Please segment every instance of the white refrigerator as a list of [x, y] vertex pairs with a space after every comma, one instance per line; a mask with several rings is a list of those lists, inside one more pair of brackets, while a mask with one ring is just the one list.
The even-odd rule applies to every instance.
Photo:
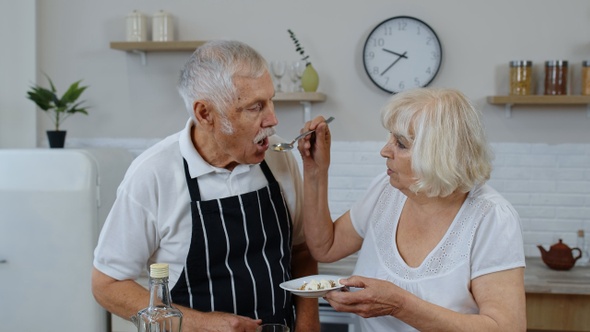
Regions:
[[132, 154], [124, 149], [46, 149], [0, 150], [0, 331], [67, 331], [106, 332], [110, 329], [107, 312], [96, 303], [91, 292], [91, 274], [93, 255], [99, 232], [114, 200], [117, 188], [133, 158]]

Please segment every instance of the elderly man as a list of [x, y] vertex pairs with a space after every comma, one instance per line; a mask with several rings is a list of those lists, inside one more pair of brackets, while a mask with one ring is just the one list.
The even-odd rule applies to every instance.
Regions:
[[273, 105], [274, 86], [265, 61], [254, 49], [242, 43], [233, 41], [214, 41], [198, 47], [182, 70], [178, 88], [191, 117], [182, 131], [166, 138], [141, 154], [130, 167], [118, 190], [117, 198], [103, 228], [95, 254], [92, 287], [96, 300], [109, 311], [127, 319], [148, 305], [149, 293], [134, 281], [154, 262], [168, 263], [170, 267], [170, 286], [173, 303], [183, 312], [183, 331], [253, 331], [262, 323], [283, 323], [299, 331], [319, 331], [317, 299], [294, 298], [279, 287], [280, 283], [289, 279], [317, 273], [317, 264], [309, 254], [302, 230], [302, 184], [297, 164], [290, 153], [266, 153], [270, 144], [277, 141], [273, 127], [278, 124]]

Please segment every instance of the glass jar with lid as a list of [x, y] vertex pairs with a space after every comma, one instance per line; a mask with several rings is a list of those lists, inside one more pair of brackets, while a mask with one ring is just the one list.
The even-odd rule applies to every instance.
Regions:
[[532, 61], [526, 60], [519, 60], [515, 61], [510, 61], [510, 95], [528, 95], [533, 94], [532, 77]]
[[582, 87], [581, 94], [584, 95], [590, 95], [590, 61], [587, 60], [582, 62]]
[[555, 60], [551, 61], [545, 61], [545, 95], [567, 95], [568, 81], [568, 61], [562, 60]]

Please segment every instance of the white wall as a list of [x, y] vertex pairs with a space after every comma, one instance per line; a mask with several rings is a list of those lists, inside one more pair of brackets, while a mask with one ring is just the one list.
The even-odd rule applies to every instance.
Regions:
[[[341, 0], [305, 1], [252, 0], [138, 1], [43, 0], [37, 2], [37, 76], [39, 83], [46, 84], [42, 72], [49, 74], [61, 91], [78, 78], [91, 87], [83, 94], [91, 107], [89, 116], [77, 115], [65, 121], [63, 129], [68, 130], [68, 138], [160, 138], [178, 130], [184, 123], [187, 116], [175, 87], [178, 72], [189, 52], [148, 54], [147, 65], [142, 66], [137, 55], [109, 49], [109, 42], [125, 40], [125, 16], [135, 9], [151, 15], [161, 8], [175, 17], [178, 40], [204, 40], [226, 38], [241, 40], [255, 47], [268, 59], [296, 60], [297, 55], [286, 31], [289, 27], [295, 31], [320, 75], [319, 91], [328, 94], [327, 102], [314, 105], [312, 115], [334, 115], [338, 119], [332, 124], [334, 139], [342, 141], [383, 140], [385, 133], [378, 120], [378, 112], [389, 96], [372, 85], [362, 68], [361, 51], [366, 36], [376, 24], [392, 16], [407, 15], [418, 17], [432, 26], [442, 40], [444, 56], [442, 68], [432, 85], [460, 88], [483, 110], [490, 139], [495, 142], [565, 143], [590, 142], [590, 121], [583, 106], [567, 107], [523, 107], [515, 109], [511, 119], [504, 118], [503, 107], [486, 104], [485, 99], [488, 95], [507, 94], [508, 61], [516, 59], [531, 59], [540, 71], [544, 60], [565, 59], [570, 61], [574, 73], [572, 91], [579, 94], [580, 62], [590, 58], [590, 1], [572, 0], [557, 5], [552, 0], [506, 0], [475, 2], [467, 0], [424, 1], [380, 0], [350, 1], [344, 7]], [[280, 135], [288, 137], [297, 133], [302, 120], [301, 107], [296, 103], [277, 105]], [[0, 108], [3, 122], [7, 114], [4, 103], [33, 105], [24, 99], [25, 87], [16, 84]], [[14, 52], [0, 52], [0, 62], [6, 67], [17, 61], [14, 54], [26, 54], [30, 47], [11, 44]], [[45, 144], [45, 132], [52, 124], [38, 111], [38, 146]], [[28, 66], [17, 66], [11, 76], [26, 81]], [[19, 128], [2, 126], [2, 138]]]
[[0, 20], [0, 41], [1, 45], [0, 60], [0, 148], [10, 147], [15, 148], [28, 148], [36, 146], [36, 110], [34, 104], [25, 98], [29, 86], [35, 82], [36, 63], [35, 26], [35, 0], [22, 0], [18, 1], [0, 0], [0, 12], [3, 16]]

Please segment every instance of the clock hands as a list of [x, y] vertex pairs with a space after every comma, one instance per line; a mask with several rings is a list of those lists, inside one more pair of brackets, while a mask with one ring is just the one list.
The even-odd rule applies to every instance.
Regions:
[[400, 56], [398, 57], [402, 57], [406, 58], [408, 57], [404, 55], [408, 52], [404, 52], [404, 54], [400, 54], [396, 52], [383, 48], [382, 50], [386, 52], [394, 54]]
[[[407, 58], [406, 53], [408, 52], [406, 51], [402, 54], [397, 56], [399, 57], [390, 65], [380, 74], [382, 76], [391, 68], [402, 58]], [[390, 52], [393, 53], [395, 52]]]

